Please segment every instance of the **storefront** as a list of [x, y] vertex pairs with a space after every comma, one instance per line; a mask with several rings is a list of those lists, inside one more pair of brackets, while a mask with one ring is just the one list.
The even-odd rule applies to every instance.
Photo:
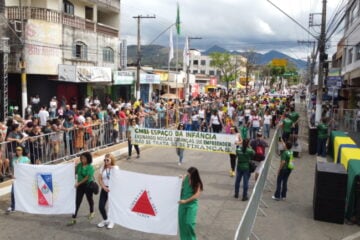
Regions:
[[116, 100], [121, 98], [122, 100], [127, 101], [131, 100], [132, 96], [134, 92], [135, 75], [135, 71], [115, 71], [114, 70], [113, 75], [112, 97], [112, 98]]

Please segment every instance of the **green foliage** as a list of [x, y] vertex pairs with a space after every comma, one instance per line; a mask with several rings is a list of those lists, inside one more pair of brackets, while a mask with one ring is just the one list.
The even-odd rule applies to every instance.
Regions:
[[228, 88], [229, 87], [229, 83], [238, 79], [239, 75], [239, 68], [242, 62], [237, 58], [228, 53], [227, 53], [214, 52], [210, 54], [210, 56], [212, 60], [211, 62], [211, 66], [217, 68], [221, 73], [220, 80], [226, 83]]

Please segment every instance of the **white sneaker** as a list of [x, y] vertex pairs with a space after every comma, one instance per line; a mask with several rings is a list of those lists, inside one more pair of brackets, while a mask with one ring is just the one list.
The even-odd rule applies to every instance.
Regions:
[[114, 227], [114, 223], [112, 222], [108, 222], [107, 227], [107, 229], [112, 229]]
[[102, 220], [101, 222], [97, 224], [97, 227], [102, 228], [108, 224], [108, 221], [106, 220]]
[[11, 213], [16, 211], [10, 207], [6, 210], [6, 213]]
[[178, 165], [181, 166], [181, 162], [178, 162]]

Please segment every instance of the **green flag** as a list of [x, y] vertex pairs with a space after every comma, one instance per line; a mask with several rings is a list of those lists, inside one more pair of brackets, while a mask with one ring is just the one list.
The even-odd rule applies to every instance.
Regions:
[[180, 35], [180, 12], [179, 5], [177, 2], [177, 11], [176, 24], [177, 34]]

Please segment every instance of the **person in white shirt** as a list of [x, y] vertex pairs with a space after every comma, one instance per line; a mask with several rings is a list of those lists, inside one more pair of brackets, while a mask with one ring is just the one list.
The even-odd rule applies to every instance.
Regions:
[[97, 227], [101, 228], [106, 226], [108, 229], [112, 229], [114, 227], [114, 223], [108, 220], [107, 213], [105, 208], [108, 198], [108, 193], [110, 192], [109, 185], [110, 178], [114, 171], [115, 171], [120, 168], [116, 165], [115, 157], [111, 154], [106, 154], [104, 160], [104, 164], [100, 169], [98, 177], [98, 181], [101, 188], [99, 203], [99, 210], [102, 216], [103, 220], [98, 224], [97, 223]]
[[56, 117], [56, 112], [58, 104], [57, 101], [56, 97], [54, 96], [50, 101], [49, 106], [49, 110], [50, 118], [52, 119]]
[[235, 109], [233, 105], [229, 104], [228, 105], [228, 109], [227, 113], [229, 117], [233, 120], [235, 119], [233, 118], [234, 116]]
[[40, 109], [39, 113], [38, 114], [40, 125], [42, 127], [46, 126], [47, 121], [49, 118], [49, 112], [47, 111], [45, 106], [42, 106]]
[[264, 138], [269, 138], [270, 136], [270, 128], [272, 119], [272, 115], [270, 115], [269, 111], [266, 111], [264, 115]]
[[250, 130], [251, 135], [251, 139], [255, 139], [256, 138], [256, 134], [261, 126], [261, 117], [256, 113], [258, 112], [253, 111], [252, 115], [250, 116], [250, 120], [251, 132]]

